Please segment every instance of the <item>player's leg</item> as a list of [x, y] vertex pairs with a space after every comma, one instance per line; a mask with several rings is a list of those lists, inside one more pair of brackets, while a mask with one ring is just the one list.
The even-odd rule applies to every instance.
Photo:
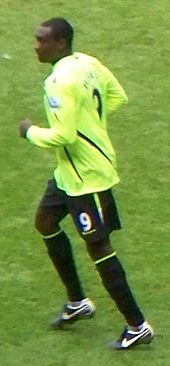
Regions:
[[57, 188], [54, 180], [50, 180], [47, 188], [38, 207], [35, 220], [35, 224], [36, 228], [40, 233], [45, 243], [48, 250], [48, 253], [67, 291], [68, 297], [70, 301], [80, 301], [85, 298], [85, 295], [78, 275], [73, 256], [71, 245], [69, 240], [66, 234], [62, 230], [59, 225], [60, 221], [68, 214], [68, 210], [65, 204], [64, 192], [58, 189]]
[[[145, 340], [151, 340], [152, 336], [151, 330], [146, 326], [144, 331], [145, 337], [141, 332], [140, 337], [138, 333], [142, 328], [144, 324], [144, 317], [136, 302], [131, 290], [128, 284], [125, 272], [110, 242], [109, 233], [113, 230], [120, 229], [120, 223], [116, 206], [111, 190], [110, 190], [93, 195], [88, 195], [81, 197], [76, 203], [76, 199], [72, 200], [72, 207], [74, 207], [73, 216], [76, 225], [81, 235], [85, 240], [87, 245], [87, 249], [92, 259], [95, 263], [103, 284], [120, 311], [133, 331], [137, 331], [137, 339], [134, 338], [130, 345], [134, 344], [139, 338]], [[123, 343], [119, 341], [116, 348], [124, 348], [119, 345]]]
[[136, 302], [128, 284], [125, 272], [117, 256], [115, 250], [114, 252], [110, 243], [109, 238], [105, 238], [94, 243], [87, 243], [87, 248], [90, 255], [94, 262], [102, 280], [104, 286], [113, 300], [114, 300], [119, 310], [125, 318], [128, 324], [134, 327], [138, 327], [144, 322], [144, 318]]

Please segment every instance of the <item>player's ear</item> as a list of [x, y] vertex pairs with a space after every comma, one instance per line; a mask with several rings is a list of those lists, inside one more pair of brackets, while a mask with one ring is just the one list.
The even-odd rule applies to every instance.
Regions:
[[67, 47], [67, 42], [65, 38], [62, 38], [58, 40], [57, 43], [59, 49], [62, 50], [66, 49]]

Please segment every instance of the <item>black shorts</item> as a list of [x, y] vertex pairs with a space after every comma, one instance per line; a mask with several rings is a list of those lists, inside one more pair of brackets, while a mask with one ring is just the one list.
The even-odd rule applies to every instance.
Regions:
[[103, 239], [107, 236], [114, 230], [119, 230], [121, 226], [117, 209], [115, 201], [111, 189], [104, 191], [96, 193], [92, 193], [79, 196], [68, 196], [64, 191], [59, 189], [56, 185], [55, 179], [51, 179], [53, 180], [49, 180], [47, 188], [42, 199], [40, 203], [40, 207], [49, 211], [52, 210], [54, 215], [56, 213], [56, 224], [58, 224], [63, 218], [69, 214], [71, 215], [78, 231], [80, 235], [85, 241], [89, 242], [93, 242], [98, 241]]

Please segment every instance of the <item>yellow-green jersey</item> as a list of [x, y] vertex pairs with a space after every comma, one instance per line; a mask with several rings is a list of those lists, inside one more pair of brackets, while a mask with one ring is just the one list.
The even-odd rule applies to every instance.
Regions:
[[48, 148], [53, 148], [56, 150], [57, 164], [54, 174], [58, 188], [63, 189], [69, 196], [77, 196], [89, 193], [103, 191], [108, 189], [120, 181], [116, 169], [116, 160], [115, 153], [107, 132], [107, 117], [108, 113], [114, 111], [123, 103], [127, 103], [127, 96], [117, 80], [109, 70], [95, 58], [81, 53], [73, 53], [72, 55], [65, 57], [60, 60], [53, 66], [53, 70], [49, 77], [45, 80], [44, 91], [44, 100], [46, 112], [49, 124], [49, 128], [42, 128], [34, 125], [30, 126], [27, 132], [27, 138], [33, 143], [41, 147]]

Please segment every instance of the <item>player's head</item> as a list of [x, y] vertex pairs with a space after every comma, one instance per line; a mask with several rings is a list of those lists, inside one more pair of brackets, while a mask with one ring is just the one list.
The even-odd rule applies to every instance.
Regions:
[[35, 49], [39, 58], [40, 62], [54, 63], [60, 59], [72, 53], [73, 28], [66, 20], [62, 18], [56, 17], [43, 22], [37, 30], [36, 35], [36, 44]]

